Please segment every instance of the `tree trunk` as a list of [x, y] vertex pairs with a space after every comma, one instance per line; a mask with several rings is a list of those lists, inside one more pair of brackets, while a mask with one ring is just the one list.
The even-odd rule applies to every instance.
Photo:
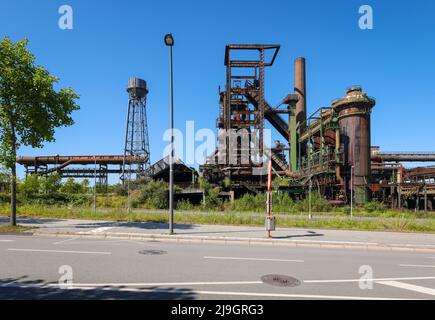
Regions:
[[15, 132], [14, 120], [11, 112], [10, 111], [9, 116], [11, 134], [10, 139], [12, 155], [11, 164], [11, 175], [12, 173], [11, 182], [11, 210], [10, 223], [12, 226], [16, 226], [17, 201], [17, 189], [16, 158], [16, 154], [17, 148]]
[[10, 223], [12, 226], [16, 226], [16, 221], [17, 201], [17, 192], [16, 173], [16, 163], [14, 162], [11, 169], [12, 174], [11, 185], [11, 210]]

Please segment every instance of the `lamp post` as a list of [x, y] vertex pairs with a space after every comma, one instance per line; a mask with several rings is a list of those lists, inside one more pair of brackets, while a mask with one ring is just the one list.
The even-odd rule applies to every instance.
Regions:
[[173, 184], [174, 184], [173, 170], [174, 150], [174, 130], [173, 107], [173, 63], [172, 48], [174, 44], [174, 40], [172, 34], [170, 33], [165, 35], [164, 39], [166, 46], [168, 46], [170, 50], [170, 126], [171, 134], [170, 132], [171, 137], [170, 142], [171, 145], [170, 150], [170, 166], [169, 189], [169, 215], [170, 213], [169, 222], [169, 234], [174, 234], [174, 188]]
[[350, 216], [352, 220], [353, 218], [353, 194], [354, 194], [353, 190], [354, 186], [353, 177], [354, 166], [352, 164], [351, 169], [350, 186], [351, 195], [350, 198]]
[[309, 213], [308, 217], [311, 221], [312, 217], [312, 178], [310, 175], [309, 186]]

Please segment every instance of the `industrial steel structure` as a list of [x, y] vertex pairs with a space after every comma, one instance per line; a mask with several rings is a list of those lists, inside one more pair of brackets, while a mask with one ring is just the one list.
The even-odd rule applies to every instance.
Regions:
[[[138, 175], [142, 174], [150, 165], [150, 156], [148, 132], [146, 106], [146, 98], [148, 93], [147, 84], [144, 80], [136, 78], [131, 78], [128, 83], [127, 91], [129, 94], [125, 140], [123, 171], [121, 178], [124, 182], [126, 178], [131, 179], [131, 174], [134, 173]], [[130, 157], [142, 159], [140, 162], [128, 162], [126, 157]]]
[[[274, 178], [278, 180], [281, 192], [288, 192], [293, 198], [304, 198], [311, 186], [333, 204], [338, 205], [352, 202], [361, 205], [373, 199], [381, 201], [395, 208], [435, 210], [435, 166], [405, 168], [404, 162], [435, 162], [435, 152], [381, 152], [379, 147], [371, 146], [371, 113], [377, 102], [358, 86], [348, 88], [343, 97], [332, 102], [329, 107], [321, 107], [309, 116], [307, 112], [306, 60], [298, 57], [294, 62], [294, 86], [277, 105], [272, 105], [266, 99], [266, 70], [273, 66], [281, 47], [273, 44], [238, 44], [225, 46], [226, 87], [219, 91], [219, 114], [216, 125], [218, 130], [218, 147], [199, 168], [200, 174], [211, 183], [221, 187], [222, 195], [239, 196], [247, 192], [255, 193], [265, 191], [267, 187], [268, 164], [271, 159]], [[108, 174], [119, 174], [123, 180], [132, 176], [168, 180], [169, 174], [167, 159], [163, 159], [151, 167], [146, 112], [147, 84], [143, 79], [131, 78], [128, 85], [129, 98], [125, 139], [124, 154], [116, 156], [76, 156], [20, 157], [17, 162], [25, 166], [26, 174], [47, 174], [57, 171], [63, 177], [86, 178], [94, 177], [107, 186]], [[184, 194], [202, 195], [197, 183], [197, 172], [177, 159], [174, 166], [176, 183], [185, 190]], [[272, 144], [268, 131], [270, 126], [281, 137]]]
[[[257, 170], [267, 161], [272, 159], [275, 176], [281, 179], [280, 188], [296, 197], [304, 197], [310, 183], [326, 198], [332, 203], [337, 204], [349, 203], [352, 195], [354, 204], [361, 205], [373, 199], [380, 200], [394, 207], [401, 207], [433, 209], [435, 192], [435, 167], [405, 169], [401, 162], [410, 161], [420, 162], [424, 161], [435, 162], [435, 153], [381, 153], [378, 148], [371, 148], [371, 112], [376, 103], [375, 99], [369, 96], [358, 86], [350, 87], [343, 97], [332, 102], [329, 107], [321, 108], [307, 117], [306, 67], [304, 58], [296, 58], [294, 65], [294, 89], [274, 108], [265, 99], [265, 69], [272, 66], [280, 49], [280, 45], [227, 45], [225, 52], [226, 82], [225, 90], [220, 91], [219, 117], [217, 121], [218, 135], [218, 147], [200, 168], [201, 174], [212, 183], [219, 185], [226, 191], [230, 190], [239, 193], [264, 191], [266, 187], [266, 170]], [[265, 120], [276, 130], [284, 141], [276, 141], [274, 147], [265, 148], [264, 136]], [[268, 157], [261, 162], [253, 161], [263, 156]], [[271, 52], [268, 60], [266, 60], [266, 52]], [[245, 54], [249, 59], [240, 58]]]
[[122, 181], [134, 175], [138, 176], [142, 175], [150, 167], [150, 155], [149, 144], [146, 109], [146, 99], [148, 92], [147, 84], [144, 80], [136, 78], [130, 78], [127, 87], [127, 91], [129, 95], [127, 113], [127, 121], [125, 134], [124, 155], [92, 155], [64, 156], [58, 155], [54, 156], [20, 157], [17, 159], [17, 163], [25, 167], [26, 178], [29, 174], [35, 174], [46, 175], [54, 172], [58, 172], [62, 178], [92, 178], [96, 179], [99, 185], [107, 187], [109, 174], [116, 174], [120, 175]]

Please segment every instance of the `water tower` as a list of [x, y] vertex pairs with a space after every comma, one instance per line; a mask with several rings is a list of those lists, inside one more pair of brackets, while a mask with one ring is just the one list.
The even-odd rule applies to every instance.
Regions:
[[146, 81], [138, 78], [130, 78], [128, 83], [127, 90], [129, 97], [128, 105], [127, 122], [125, 140], [124, 155], [122, 180], [125, 181], [125, 173], [128, 172], [130, 178], [132, 173], [139, 177], [150, 165], [150, 157], [146, 107], [146, 100], [148, 92]]

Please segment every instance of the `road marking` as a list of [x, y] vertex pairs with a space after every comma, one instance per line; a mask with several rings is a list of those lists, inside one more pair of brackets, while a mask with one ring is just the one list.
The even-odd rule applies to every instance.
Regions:
[[74, 287], [78, 286], [79, 287], [132, 287], [137, 287], [144, 286], [142, 287], [167, 286], [185, 286], [208, 285], [233, 285], [256, 284], [263, 284], [263, 281], [229, 281], [225, 282], [185, 282], [163, 283], [73, 283]]
[[109, 255], [113, 253], [109, 252], [99, 252], [79, 251], [71, 251], [55, 250], [51, 250], [31, 249], [8, 249], [8, 251], [12, 251], [29, 252], [37, 252], [56, 253], [63, 253], [82, 254], [92, 254]]
[[[244, 296], [260, 297], [291, 298], [322, 299], [345, 300], [414, 300], [410, 299], [381, 297], [369, 297], [347, 296], [319, 295], [297, 294], [260, 293], [254, 292], [210, 291], [190, 290], [186, 292], [186, 290], [182, 288], [178, 289], [162, 289], [140, 288], [112, 287], [79, 286], [74, 285], [66, 290], [80, 289], [81, 290], [90, 290], [113, 291], [120, 291], [144, 293], [144, 292], [155, 293], [194, 294], [198, 295], [201, 294], [205, 295]], [[61, 291], [66, 289], [61, 289], [59, 284], [36, 284], [30, 285], [15, 283], [9, 283], [7, 287], [26, 288], [57, 288]], [[0, 285], [0, 287], [4, 287], [4, 285]]]
[[[381, 297], [369, 297], [347, 296], [311, 295], [305, 294], [289, 294], [267, 293], [246, 292], [218, 291], [210, 291], [190, 290], [186, 292], [187, 294], [206, 295], [242, 296], [260, 297], [285, 298], [293, 298], [298, 299], [302, 298], [309, 299], [321, 299], [344, 300], [413, 300], [411, 299], [404, 299]], [[98, 289], [105, 291], [126, 291], [130, 292], [171, 293], [183, 293], [186, 291], [183, 289], [151, 289], [129, 288], [109, 288], [77, 287], [75, 286], [71, 289], [92, 290]]]
[[0, 242], [13, 242], [13, 240], [0, 240]]
[[61, 241], [55, 242], [52, 244], [56, 245], [64, 243], [75, 240], [79, 239], [77, 238], [72, 238], [70, 239], [63, 240]]
[[92, 233], [102, 233], [109, 230], [115, 228], [113, 227], [101, 227], [91, 230]]
[[360, 245], [379, 245], [379, 243], [369, 242], [357, 242], [343, 241], [339, 241], [321, 240], [315, 240], [297, 239], [291, 239], [288, 241], [297, 242], [316, 243], [335, 244], [341, 244]]
[[405, 283], [396, 281], [381, 281], [376, 283], [403, 289], [407, 290], [426, 294], [430, 295], [435, 296], [435, 289]]
[[208, 256], [204, 256], [204, 259], [211, 259], [230, 260], [239, 260], [258, 261], [266, 261], [285, 262], [296, 262], [301, 263], [305, 261], [303, 260], [296, 260], [280, 259], [276, 259], [258, 258], [252, 258], [234, 257], [218, 257]]
[[[375, 282], [382, 281], [398, 281], [405, 280], [403, 281], [410, 280], [431, 280], [435, 279], [435, 276], [431, 277], [413, 277], [393, 278], [379, 278], [367, 279], [363, 279], [364, 282], [371, 281]], [[302, 282], [307, 283], [340, 283], [355, 282], [359, 282], [363, 280], [359, 279], [343, 279], [341, 280], [305, 280]]]
[[403, 267], [414, 267], [429, 268], [435, 268], [435, 265], [419, 265], [405, 264], [401, 264], [398, 266]]

